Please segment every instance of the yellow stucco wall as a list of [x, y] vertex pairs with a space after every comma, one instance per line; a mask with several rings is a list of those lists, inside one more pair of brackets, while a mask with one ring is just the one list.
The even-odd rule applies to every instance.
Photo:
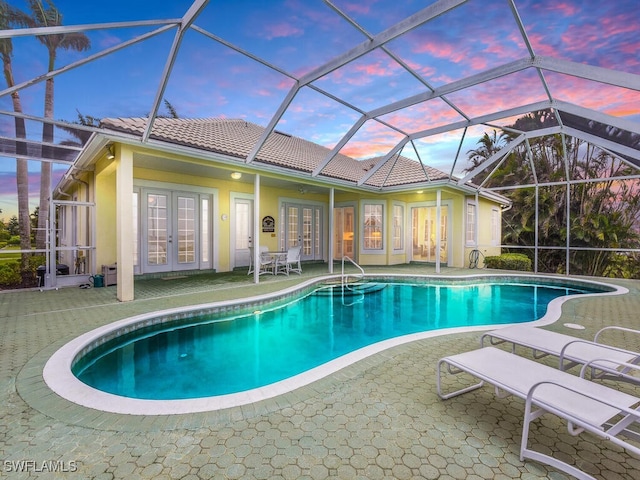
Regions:
[[[254, 184], [230, 179], [229, 173], [207, 174], [212, 163], [210, 159], [194, 159], [166, 153], [160, 154], [152, 150], [135, 146], [125, 148], [133, 153], [133, 188], [157, 188], [178, 191], [183, 187], [187, 191], [210, 193], [213, 197], [211, 216], [215, 246], [215, 268], [219, 271], [228, 271], [233, 267], [231, 221], [234, 197], [254, 199]], [[411, 228], [411, 207], [436, 206], [437, 194], [433, 188], [422, 193], [390, 193], [362, 192], [345, 188], [335, 192], [334, 204], [338, 206], [349, 205], [355, 207], [355, 227], [356, 231], [355, 260], [362, 265], [385, 265], [406, 263], [412, 259]], [[103, 157], [96, 162], [94, 172], [83, 177], [90, 182], [96, 204], [96, 269], [98, 273], [102, 264], [113, 264], [117, 259], [117, 239], [115, 229], [117, 217], [115, 196], [116, 188], [116, 163]], [[289, 188], [276, 188], [267, 186], [268, 175], [261, 173], [260, 196], [260, 219], [268, 215], [276, 220], [276, 231], [272, 233], [263, 232], [259, 229], [253, 244], [265, 245], [272, 250], [280, 249], [280, 227], [286, 219], [281, 218], [280, 208], [283, 202], [294, 202], [322, 205], [324, 217], [323, 260], [327, 261], [329, 246], [328, 218], [334, 213], [329, 211], [329, 193], [299, 192], [299, 182], [292, 181]], [[465, 241], [466, 204], [468, 199], [474, 199], [457, 190], [445, 187], [440, 190], [440, 202], [449, 215], [448, 266], [463, 267], [467, 265], [469, 253], [472, 248]], [[368, 201], [384, 204], [384, 249], [379, 254], [363, 250], [363, 205]], [[479, 217], [478, 240], [484, 255], [499, 254], [499, 247], [491, 245], [490, 211], [500, 207], [495, 203], [480, 197], [478, 211]], [[404, 209], [404, 251], [394, 251], [392, 247], [393, 231], [393, 205], [401, 205]], [[140, 153], [158, 158], [174, 166], [171, 172], [138, 166], [135, 157]], [[179, 166], [183, 164], [197, 164], [204, 175], [191, 175], [181, 172]]]
[[96, 273], [101, 273], [101, 265], [113, 265], [117, 260], [116, 227], [116, 177], [115, 164], [105, 159], [98, 162], [94, 175], [96, 212]]

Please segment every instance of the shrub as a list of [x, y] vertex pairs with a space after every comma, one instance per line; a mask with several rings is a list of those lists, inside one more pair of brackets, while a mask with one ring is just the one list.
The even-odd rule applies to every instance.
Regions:
[[13, 236], [9, 239], [8, 243], [9, 245], [16, 246], [20, 246], [20, 237], [18, 236]]
[[523, 254], [513, 253], [508, 253], [497, 256], [491, 256], [485, 257], [484, 261], [486, 268], [491, 268], [507, 270], [528, 271], [532, 271], [532, 262], [530, 258]]
[[22, 278], [20, 272], [20, 267], [19, 262], [14, 261], [12, 262], [8, 262], [0, 265], [0, 287], [14, 287], [20, 285], [22, 282]]

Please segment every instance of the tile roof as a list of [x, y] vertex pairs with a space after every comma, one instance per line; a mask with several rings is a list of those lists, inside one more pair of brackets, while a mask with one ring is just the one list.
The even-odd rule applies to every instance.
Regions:
[[[216, 118], [192, 119], [156, 118], [149, 138], [173, 144], [181, 145], [226, 155], [243, 160], [247, 157], [266, 128], [244, 120]], [[270, 134], [254, 160], [254, 164], [266, 164], [309, 173], [313, 172], [331, 153], [330, 149], [306, 140], [276, 130]], [[427, 166], [424, 167], [418, 162], [402, 156], [397, 159], [393, 158], [377, 170], [364, 184], [374, 187], [407, 185], [432, 180], [448, 179], [448, 174]], [[357, 160], [339, 153], [321, 172], [320, 176], [353, 182], [357, 182], [384, 157], [380, 157], [364, 160]], [[142, 135], [146, 127], [147, 118], [107, 118], [102, 120], [101, 126], [106, 129], [129, 133], [135, 135]]]

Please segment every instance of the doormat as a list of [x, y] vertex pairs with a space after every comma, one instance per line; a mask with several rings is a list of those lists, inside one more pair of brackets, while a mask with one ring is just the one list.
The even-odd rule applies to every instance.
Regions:
[[175, 276], [161, 277], [161, 280], [167, 280], [184, 279], [189, 277], [185, 275], [184, 275], [180, 276]]

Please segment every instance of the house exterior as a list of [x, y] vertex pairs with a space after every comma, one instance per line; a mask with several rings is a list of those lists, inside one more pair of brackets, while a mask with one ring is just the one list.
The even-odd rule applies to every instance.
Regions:
[[456, 267], [465, 267], [471, 251], [477, 249], [486, 255], [500, 254], [501, 212], [508, 202], [504, 197], [457, 183], [447, 174], [401, 156], [385, 163], [378, 159], [358, 161], [308, 141], [275, 130], [268, 135], [263, 127], [238, 119], [157, 119], [145, 142], [146, 118], [103, 119], [101, 132], [90, 139], [79, 157], [54, 190], [55, 253], [59, 264], [71, 265], [73, 275], [64, 281], [86, 281], [89, 275], [113, 270], [119, 300], [133, 300], [135, 275], [166, 275], [208, 270], [224, 272], [249, 266], [251, 245], [263, 245], [274, 251], [302, 245], [302, 262], [324, 262], [332, 273], [333, 261], [348, 256], [362, 266], [425, 262]]

